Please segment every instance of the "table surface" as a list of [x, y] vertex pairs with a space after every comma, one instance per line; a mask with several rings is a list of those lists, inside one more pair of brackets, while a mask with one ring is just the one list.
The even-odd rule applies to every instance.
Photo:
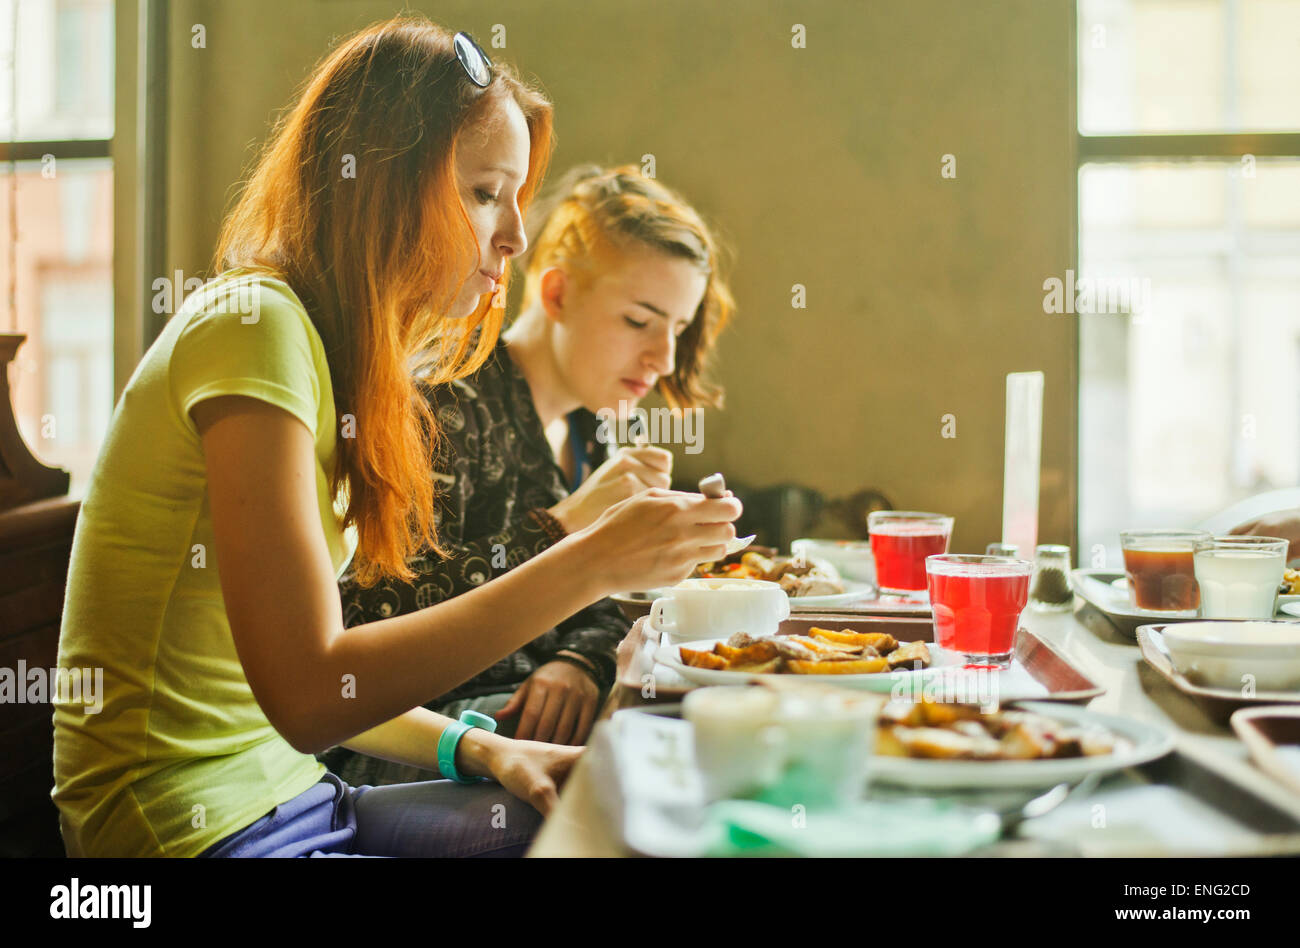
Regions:
[[[1175, 736], [1181, 771], [1194, 774], [1201, 796], [1152, 777], [1145, 768], [1110, 777], [1091, 796], [1066, 802], [1053, 812], [1024, 824], [1017, 840], [999, 843], [993, 854], [1116, 856], [1237, 855], [1300, 853], [1300, 799], [1253, 765], [1246, 748], [1231, 729], [1210, 719], [1194, 701], [1177, 690], [1144, 662], [1136, 642], [1115, 630], [1101, 613], [1076, 598], [1075, 613], [1026, 613], [1023, 623], [1107, 691], [1087, 704], [1091, 710], [1130, 717], [1168, 728]], [[577, 764], [528, 855], [573, 857], [633, 855], [621, 842], [601, 810], [587, 755]], [[1254, 794], [1265, 806], [1217, 805], [1208, 783], [1238, 794]], [[607, 717], [622, 699], [617, 687], [602, 715]], [[1252, 812], [1224, 812], [1233, 808]]]

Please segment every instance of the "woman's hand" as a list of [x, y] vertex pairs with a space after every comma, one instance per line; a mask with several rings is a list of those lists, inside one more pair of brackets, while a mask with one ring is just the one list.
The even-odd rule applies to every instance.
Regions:
[[522, 683], [496, 717], [500, 719], [519, 713], [520, 717], [515, 733], [515, 739], [562, 744], [584, 745], [598, 710], [599, 689], [592, 677], [574, 665], [560, 660], [542, 664]]
[[1300, 555], [1300, 508], [1271, 513], [1239, 525], [1228, 532], [1237, 535], [1248, 535], [1274, 537], [1287, 540], [1290, 544], [1287, 556], [1288, 563], [1293, 556]]
[[[558, 800], [558, 793], [574, 764], [582, 752], [583, 748], [521, 740], [504, 739], [492, 735], [491, 751], [488, 757], [488, 769], [491, 776], [516, 797], [530, 804], [544, 816], [548, 816]], [[462, 745], [476, 732], [472, 730], [462, 738]]]
[[590, 527], [569, 539], [585, 547], [588, 567], [605, 596], [623, 590], [649, 589], [674, 584], [688, 577], [699, 563], [723, 559], [727, 543], [736, 536], [732, 522], [740, 517], [744, 506], [728, 491], [724, 498], [710, 499], [700, 494], [671, 491], [653, 488], [611, 507]]
[[617, 451], [588, 477], [575, 492], [554, 505], [549, 511], [570, 534], [592, 525], [610, 507], [649, 488], [666, 488], [670, 487], [673, 456], [669, 451], [653, 446], [626, 447]]

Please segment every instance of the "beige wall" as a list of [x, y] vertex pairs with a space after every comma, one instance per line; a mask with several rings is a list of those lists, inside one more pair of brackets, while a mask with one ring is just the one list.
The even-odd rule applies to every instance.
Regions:
[[[507, 47], [488, 51], [538, 76], [557, 104], [557, 170], [579, 161], [635, 161], [652, 152], [660, 178], [691, 197], [734, 246], [738, 320], [722, 342], [718, 377], [728, 390], [728, 409], [707, 418], [703, 454], [679, 457], [679, 470], [692, 475], [720, 468], [735, 482], [802, 482], [836, 496], [874, 485], [902, 506], [956, 514], [955, 550], [974, 550], [998, 535], [1000, 525], [1004, 374], [1040, 368], [1046, 377], [1040, 538], [1071, 543], [1074, 511], [1075, 327], [1072, 318], [1043, 315], [1042, 280], [1074, 265], [1073, 4], [1067, 0], [943, 0], [754, 2], [535, 0], [448, 0], [409, 4], [447, 26], [471, 30], [486, 47], [495, 23], [505, 25]], [[223, 209], [270, 120], [334, 37], [394, 12], [399, 4], [340, 0], [178, 0], [172, 4], [169, 219], [171, 266], [200, 274], [206, 268]], [[791, 309], [791, 285], [807, 286], [808, 309]], [[944, 413], [957, 415], [957, 438], [939, 436]], [[940, 177], [941, 156], [956, 155], [957, 179]], [[790, 47], [795, 22], [807, 27], [807, 49]], [[191, 26], [205, 25], [207, 49], [191, 48]]]

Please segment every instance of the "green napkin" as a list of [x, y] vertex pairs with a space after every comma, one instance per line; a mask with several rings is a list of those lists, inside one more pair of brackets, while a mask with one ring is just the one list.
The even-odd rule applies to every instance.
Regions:
[[785, 855], [820, 857], [880, 856], [885, 857], [958, 855], [994, 841], [1000, 836], [1000, 821], [995, 813], [940, 800], [871, 801], [835, 809], [784, 807], [752, 800], [728, 800], [711, 804], [706, 811], [706, 856]]

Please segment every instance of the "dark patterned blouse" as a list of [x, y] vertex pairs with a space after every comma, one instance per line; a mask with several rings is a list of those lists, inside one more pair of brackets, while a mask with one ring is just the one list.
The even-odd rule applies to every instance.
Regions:
[[[435, 467], [439, 483], [438, 538], [451, 555], [447, 560], [428, 552], [409, 561], [417, 576], [411, 583], [391, 579], [367, 590], [357, 586], [350, 571], [340, 581], [345, 625], [349, 627], [428, 607], [470, 590], [537, 555], [564, 536], [564, 530], [546, 510], [569, 494], [564, 477], [546, 437], [528, 385], [501, 341], [481, 369], [468, 378], [427, 392], [443, 434]], [[589, 606], [434, 702], [430, 708], [463, 698], [511, 691], [561, 649], [577, 653], [593, 662], [603, 692], [614, 680], [616, 648], [630, 627], [617, 604], [607, 598]], [[596, 438], [597, 418], [582, 408], [569, 416], [578, 458], [585, 453], [587, 462], [579, 471], [579, 480], [606, 459], [607, 447]]]

